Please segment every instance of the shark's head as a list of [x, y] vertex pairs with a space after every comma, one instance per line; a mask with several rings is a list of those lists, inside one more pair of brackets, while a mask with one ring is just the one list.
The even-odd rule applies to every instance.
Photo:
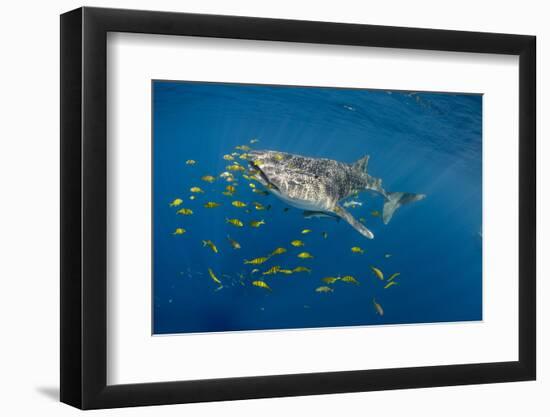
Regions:
[[287, 165], [291, 156], [292, 155], [275, 151], [265, 150], [267, 151], [257, 150], [248, 152], [248, 160], [253, 176], [263, 185], [273, 190], [277, 190], [278, 189], [282, 179], [287, 171]]
[[294, 207], [312, 211], [324, 211], [332, 208], [337, 200], [334, 196], [327, 194], [326, 182], [321, 178], [321, 174], [315, 166], [311, 166], [312, 159], [292, 154], [272, 150], [258, 151], [254, 150], [248, 153], [252, 176], [274, 194]]

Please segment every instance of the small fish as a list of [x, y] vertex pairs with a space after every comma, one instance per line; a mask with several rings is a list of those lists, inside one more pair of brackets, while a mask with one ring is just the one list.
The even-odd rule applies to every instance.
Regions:
[[238, 219], [235, 218], [231, 219], [226, 218], [226, 222], [231, 224], [237, 227], [242, 227], [244, 226], [243, 222]]
[[204, 191], [199, 187], [195, 186], [190, 188], [190, 192], [195, 193], [204, 193]]
[[261, 204], [262, 203], [256, 202], [251, 203], [253, 204], [256, 210], [264, 210], [267, 208]]
[[296, 256], [300, 258], [303, 259], [313, 259], [314, 257], [308, 252], [302, 252]]
[[186, 164], [189, 165], [195, 165], [196, 163], [196, 161], [191, 159], [190, 159], [186, 161]]
[[269, 257], [259, 257], [251, 260], [244, 260], [244, 264], [249, 264], [258, 265], [262, 264], [268, 260], [269, 260]]
[[348, 275], [341, 278], [343, 282], [350, 283], [357, 285], [361, 284], [352, 276], [350, 276]]
[[326, 277], [321, 279], [325, 284], [333, 284], [339, 280], [341, 279], [338, 277]]
[[196, 196], [194, 195], [192, 195], [190, 196], [189, 197], [190, 200], [195, 200], [196, 198]]
[[235, 157], [239, 155], [239, 153], [237, 152], [232, 152], [231, 155]]
[[214, 253], [218, 253], [218, 250], [215, 244], [210, 240], [203, 240], [202, 242], [204, 247], [208, 246]]
[[307, 234], [312, 232], [312, 230], [310, 229], [303, 229], [301, 232], [301, 234]]
[[236, 146], [235, 149], [238, 150], [246, 152], [250, 151], [252, 149], [247, 145], [238, 145], [240, 146]]
[[291, 245], [295, 247], [301, 247], [305, 246], [304, 242], [300, 240], [293, 240], [292, 242], [291, 240]]
[[223, 159], [229, 161], [233, 161], [234, 159], [235, 158], [231, 155], [228, 154], [224, 155], [223, 154]]
[[213, 183], [216, 179], [216, 178], [210, 175], [204, 175], [206, 176], [202, 176], [201, 179], [202, 180], [209, 183]]
[[210, 202], [205, 203], [204, 206], [206, 208], [215, 208], [220, 206], [221, 204], [214, 202], [208, 201]]
[[387, 280], [389, 282], [393, 281], [396, 278], [401, 274], [399, 273], [395, 273], [391, 275]]
[[321, 286], [317, 288], [316, 287], [315, 291], [321, 293], [329, 293], [334, 291], [333, 289], [327, 286]]
[[351, 252], [353, 253], [357, 253], [364, 254], [364, 250], [361, 248], [357, 246], [355, 246], [351, 248]]
[[253, 178], [246, 174], [242, 174], [242, 177], [247, 180], [249, 181], [253, 180]]
[[262, 275], [271, 275], [275, 274], [280, 271], [281, 267], [279, 266], [274, 266], [270, 268], [262, 273]]
[[395, 281], [391, 281], [387, 283], [384, 287], [384, 289], [387, 289], [394, 285], [395, 285], [399, 284]]
[[269, 195], [269, 192], [268, 192], [264, 190], [262, 190], [258, 188], [254, 188], [252, 191], [258, 194], [265, 196]]
[[174, 199], [172, 202], [171, 202], [169, 206], [172, 207], [176, 207], [182, 204], [183, 202], [183, 200], [179, 198]]
[[226, 167], [226, 169], [230, 171], [244, 171], [245, 169], [244, 167], [236, 163], [233, 164]]
[[250, 140], [250, 144], [254, 144], [260, 142], [260, 140], [256, 138]]
[[176, 214], [187, 215], [192, 215], [193, 213], [194, 212], [190, 209], [184, 208], [180, 208], [176, 213]]
[[293, 274], [294, 271], [289, 269], [281, 269], [277, 272], [288, 275]]
[[226, 191], [230, 193], [234, 193], [236, 192], [236, 188], [232, 185], [227, 185], [225, 188]]
[[241, 247], [241, 246], [238, 242], [234, 240], [228, 235], [227, 238], [229, 242], [233, 249], [240, 249]]
[[227, 173], [229, 172], [222, 172], [224, 173], [220, 174], [220, 177], [226, 180], [226, 182], [233, 182], [235, 180], [233, 174]]
[[252, 285], [272, 291], [272, 290], [265, 281], [257, 280], [252, 282]]
[[384, 311], [382, 307], [379, 303], [378, 304], [374, 298], [372, 299], [373, 305], [374, 307], [376, 312], [381, 316], [385, 315], [384, 314]]
[[247, 205], [246, 203], [239, 201], [233, 201], [231, 204], [234, 206], [239, 208], [246, 207]]
[[256, 273], [260, 271], [258, 268], [254, 268], [253, 270], [252, 268], [251, 274], [252, 274]]
[[221, 193], [226, 196], [231, 197], [233, 196], [233, 193], [228, 191], [225, 191]]
[[374, 217], [381, 217], [381, 213], [377, 210], [372, 210], [370, 214]]
[[249, 187], [254, 189], [255, 187], [256, 189], [256, 184], [252, 183], [249, 183]]
[[298, 266], [293, 269], [293, 272], [297, 273], [300, 272], [306, 272], [311, 273], [311, 269], [303, 266]]
[[391, 254], [387, 253], [385, 255], [384, 253], [384, 258], [388, 259], [389, 258], [392, 256]]
[[271, 256], [282, 254], [287, 252], [286, 248], [281, 247], [277, 247], [271, 254]]
[[174, 232], [173, 231], [173, 235], [182, 235], [187, 231], [183, 228], [176, 228]]
[[246, 153], [244, 153], [240, 155], [239, 158], [245, 160], [249, 159], [251, 157]]
[[343, 204], [344, 207], [349, 208], [353, 208], [362, 206], [363, 203], [361, 202], [356, 201], [352, 200], [353, 201], [348, 201], [344, 203]]
[[324, 239], [327, 239], [328, 237], [328, 233], [326, 232], [322, 232], [322, 235]]
[[380, 269], [373, 266], [370, 267], [373, 272], [376, 276], [378, 278], [382, 281], [384, 281], [384, 276], [381, 270]]
[[211, 268], [208, 268], [208, 272], [211, 279], [216, 283], [220, 285], [219, 289], [220, 288], [223, 286], [221, 282], [216, 276]]
[[255, 227], [256, 228], [260, 227], [260, 226], [265, 224], [265, 222], [263, 219], [259, 221], [252, 221], [249, 223], [251, 227]]

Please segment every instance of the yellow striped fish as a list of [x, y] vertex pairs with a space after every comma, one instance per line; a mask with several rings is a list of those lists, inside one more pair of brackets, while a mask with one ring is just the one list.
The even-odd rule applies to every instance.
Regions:
[[382, 307], [379, 303], [378, 304], [374, 298], [372, 299], [373, 305], [374, 307], [376, 312], [381, 316], [385, 315], [384, 314], [384, 311]]
[[370, 267], [373, 272], [376, 276], [378, 278], [382, 281], [384, 281], [384, 276], [381, 270], [380, 269], [373, 266]]
[[402, 274], [399, 273], [395, 273], [393, 274], [389, 277], [387, 281], [389, 282], [392, 281], [400, 275]]
[[265, 262], [270, 258], [268, 257], [259, 257], [251, 260], [244, 260], [244, 264], [248, 264], [257, 265], [263, 264]]
[[265, 281], [257, 280], [252, 282], [252, 285], [257, 286], [257, 287], [266, 289], [270, 291], [272, 291], [272, 290], [269, 286]]

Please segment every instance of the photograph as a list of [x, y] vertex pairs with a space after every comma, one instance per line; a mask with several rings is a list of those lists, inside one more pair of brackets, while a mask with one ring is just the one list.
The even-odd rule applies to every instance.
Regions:
[[483, 321], [482, 222], [482, 153], [483, 95], [459, 92], [248, 84], [155, 79], [151, 81], [152, 119], [152, 335], [255, 331]]

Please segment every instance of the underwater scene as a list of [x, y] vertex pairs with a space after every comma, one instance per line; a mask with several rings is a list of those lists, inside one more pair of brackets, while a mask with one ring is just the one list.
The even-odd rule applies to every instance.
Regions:
[[152, 80], [153, 221], [153, 334], [168, 334], [471, 321], [482, 321], [482, 95], [476, 94], [238, 84]]

